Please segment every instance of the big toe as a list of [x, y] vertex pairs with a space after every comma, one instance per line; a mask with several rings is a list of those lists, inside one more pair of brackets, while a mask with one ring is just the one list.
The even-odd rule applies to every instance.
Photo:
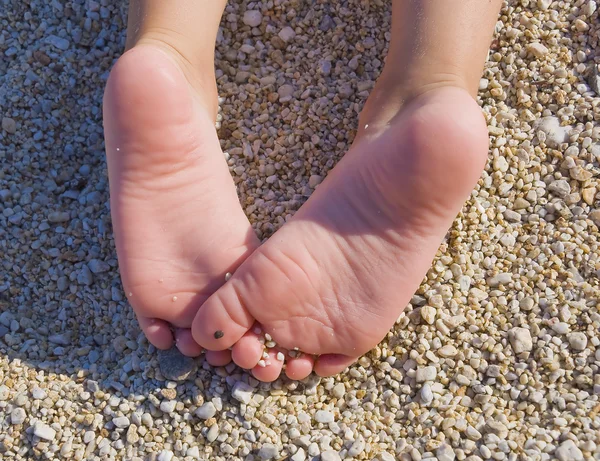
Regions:
[[209, 350], [218, 351], [230, 348], [251, 328], [255, 320], [246, 308], [243, 299], [240, 295], [241, 291], [236, 279], [232, 279], [206, 301], [201, 307], [192, 324], [192, 334], [195, 341], [201, 346]]

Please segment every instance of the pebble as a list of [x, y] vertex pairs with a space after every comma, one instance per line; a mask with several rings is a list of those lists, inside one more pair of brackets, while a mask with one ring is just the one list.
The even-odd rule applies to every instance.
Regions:
[[422, 387], [420, 393], [421, 402], [426, 406], [432, 403], [434, 397], [432, 392], [431, 387], [428, 383], [425, 383]]
[[197, 416], [201, 419], [202, 419], [206, 420], [214, 417], [217, 412], [215, 405], [211, 402], [206, 402], [195, 411], [196, 416]]
[[427, 305], [420, 307], [420, 313], [423, 320], [429, 324], [433, 324], [435, 322], [436, 314], [436, 310], [434, 307]]
[[560, 461], [583, 461], [584, 459], [583, 453], [581, 451], [575, 444], [572, 440], [568, 439], [561, 443], [555, 451], [556, 458]]
[[571, 348], [577, 351], [582, 351], [586, 349], [588, 340], [585, 334], [581, 332], [573, 332], [568, 334], [568, 340]]
[[45, 391], [42, 389], [38, 387], [34, 387], [32, 390], [32, 395], [33, 399], [37, 400], [41, 400], [45, 399], [47, 395]]
[[437, 376], [437, 369], [433, 366], [428, 366], [426, 367], [418, 368], [416, 372], [416, 379], [418, 383], [421, 383], [429, 381], [434, 381]]
[[541, 118], [537, 125], [537, 128], [546, 134], [546, 144], [550, 147], [555, 147], [567, 141], [569, 128], [562, 126], [559, 118], [552, 116]]
[[533, 343], [530, 331], [527, 329], [519, 327], [514, 327], [508, 331], [508, 337], [514, 352], [518, 354], [531, 351], [533, 347]]
[[326, 424], [327, 423], [333, 423], [334, 421], [334, 415], [332, 412], [324, 410], [318, 410], [315, 414], [315, 421]]
[[339, 453], [336, 451], [332, 450], [328, 450], [321, 453], [321, 458], [320, 456], [321, 461], [341, 461], [341, 457]]
[[278, 35], [284, 42], [288, 42], [292, 40], [296, 35], [295, 31], [291, 27], [287, 26], [280, 31]]
[[441, 348], [437, 350], [438, 355], [439, 355], [446, 358], [455, 357], [458, 353], [458, 351], [455, 346], [451, 345], [446, 345], [441, 347]]
[[259, 457], [263, 460], [269, 460], [277, 457], [278, 455], [278, 448], [275, 444], [266, 443], [261, 446], [261, 447], [258, 453]]
[[16, 133], [17, 129], [15, 120], [9, 117], [3, 117], [1, 123], [2, 129], [7, 132], [7, 133], [12, 134]]
[[46, 38], [46, 42], [48, 43], [59, 50], [64, 51], [68, 50], [70, 46], [70, 44], [69, 40], [53, 35], [51, 35]]
[[290, 457], [290, 461], [306, 461], [306, 454], [305, 450], [301, 447]]
[[26, 419], [27, 415], [24, 409], [22, 408], [17, 408], [13, 409], [10, 415], [11, 420], [11, 424], [16, 425], [18, 425], [23, 424]]
[[456, 457], [455, 453], [453, 449], [450, 445], [446, 444], [441, 444], [436, 450], [436, 456], [438, 461], [454, 461]]
[[254, 390], [251, 386], [241, 381], [237, 381], [234, 385], [231, 393], [232, 397], [242, 403], [247, 404], [251, 401], [253, 394]]
[[42, 439], [50, 441], [54, 440], [56, 435], [56, 431], [48, 425], [39, 421], [34, 424], [33, 431], [34, 435]]
[[253, 27], [257, 27], [261, 24], [262, 20], [262, 15], [260, 11], [256, 10], [248, 10], [244, 13], [243, 18], [243, 23], [248, 26]]
[[219, 435], [219, 427], [217, 424], [213, 424], [209, 429], [206, 436], [208, 442], [211, 443], [215, 441]]
[[126, 428], [130, 425], [130, 421], [128, 417], [124, 416], [120, 416], [112, 419], [113, 424], [118, 428]]
[[171, 450], [163, 450], [158, 454], [157, 461], [172, 461], [174, 454]]
[[168, 400], [170, 401], [165, 401], [161, 402], [160, 406], [160, 410], [166, 413], [170, 414], [174, 412], [177, 404], [177, 401], [173, 400]]
[[158, 352], [159, 367], [162, 375], [167, 379], [173, 381], [185, 381], [196, 369], [195, 359], [182, 355], [176, 347], [174, 347], [168, 350]]

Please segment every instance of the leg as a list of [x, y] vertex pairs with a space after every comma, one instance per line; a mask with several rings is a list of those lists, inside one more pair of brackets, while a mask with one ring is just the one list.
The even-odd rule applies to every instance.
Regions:
[[[170, 348], [173, 342], [172, 328], [176, 330], [175, 341], [182, 353], [196, 356], [202, 350], [193, 340], [189, 328], [199, 307], [225, 280], [225, 274], [233, 271], [258, 246], [258, 242], [239, 204], [235, 188], [214, 128], [217, 104], [213, 59], [217, 30], [226, 0], [199, 2], [195, 0], [179, 0], [176, 7], [162, 0], [133, 0], [131, 5], [127, 51], [115, 65], [107, 85], [104, 104], [105, 133], [111, 197], [111, 209], [121, 274], [125, 290], [148, 340], [159, 348]], [[217, 362], [223, 362], [223, 353], [219, 353]]]
[[[478, 105], [473, 99], [501, 0], [396, 0], [393, 5], [393, 41], [385, 69], [361, 117], [361, 130], [352, 148], [294, 218], [256, 252], [239, 269], [231, 280], [204, 304], [193, 323], [192, 335], [204, 347], [218, 349], [244, 343], [244, 351], [234, 346], [233, 355], [235, 362], [257, 362], [261, 349], [251, 347], [254, 333], [246, 333], [255, 321], [285, 350], [295, 347], [318, 358], [313, 369], [322, 376], [338, 373], [374, 346], [385, 336], [427, 271], [439, 245], [481, 173], [487, 157], [488, 141], [486, 126]], [[311, 371], [312, 361], [292, 358], [288, 362], [287, 374], [296, 379]], [[273, 372], [261, 367], [253, 371], [259, 379], [270, 380], [282, 367], [276, 361]], [[224, 330], [224, 337], [215, 341], [213, 331]]]

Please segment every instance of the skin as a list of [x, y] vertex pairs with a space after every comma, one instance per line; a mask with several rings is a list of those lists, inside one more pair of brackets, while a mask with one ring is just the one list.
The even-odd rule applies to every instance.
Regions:
[[[393, 0], [392, 37], [385, 68], [361, 114], [357, 138], [345, 161], [340, 164], [293, 220], [276, 235], [296, 244], [301, 236], [308, 252], [318, 239], [339, 241], [342, 254], [358, 255], [353, 263], [358, 267], [369, 263], [369, 257], [393, 253], [412, 262], [419, 270], [389, 280], [402, 285], [402, 297], [410, 296], [418, 284], [453, 217], [480, 174], [487, 151], [484, 140], [485, 127], [474, 103], [468, 96], [475, 97], [501, 0]], [[264, 270], [258, 262], [268, 253], [279, 254], [286, 250], [268, 242], [251, 256], [259, 244], [238, 234], [232, 238], [237, 249], [244, 240], [244, 250], [234, 257], [202, 253], [205, 259], [232, 258], [222, 266], [235, 274], [223, 287], [223, 271], [203, 268], [206, 280], [189, 282], [191, 290], [196, 282], [205, 295], [200, 299], [180, 297], [181, 313], [162, 315], [159, 307], [149, 308], [150, 300], [131, 300], [142, 327], [151, 342], [161, 349], [172, 346], [170, 326], [178, 327], [174, 339], [184, 354], [198, 355], [203, 347], [217, 351], [207, 354], [212, 364], [225, 364], [232, 358], [240, 366], [252, 369], [258, 380], [271, 381], [280, 375], [282, 363], [275, 358], [279, 350], [286, 355], [286, 374], [294, 379], [301, 379], [313, 370], [322, 375], [336, 374], [383, 338], [382, 332], [366, 330], [361, 338], [353, 338], [337, 320], [349, 314], [348, 307], [341, 302], [301, 314], [309, 320], [301, 327], [317, 331], [320, 327], [312, 321], [326, 314], [329, 320], [318, 322], [333, 332], [331, 341], [311, 350], [309, 345], [300, 348], [311, 353], [292, 359], [287, 352], [296, 345], [278, 336], [278, 330], [292, 328], [285, 314], [279, 319], [263, 308], [276, 298], [270, 286], [253, 283], [250, 295], [248, 282]], [[177, 5], [161, 0], [132, 0], [130, 8], [127, 47], [131, 53], [120, 59], [121, 66], [107, 88], [107, 150], [117, 245], [126, 291], [132, 259], [152, 258], [150, 249], [124, 243], [131, 232], [120, 210], [130, 199], [123, 195], [123, 170], [127, 152], [118, 155], [113, 151], [124, 130], [127, 107], [120, 107], [114, 98], [127, 80], [128, 72], [133, 75], [147, 60], [156, 60], [164, 70], [154, 85], [176, 84], [178, 92], [185, 98], [184, 86], [189, 87], [189, 97], [203, 117], [213, 120], [217, 109], [217, 96], [213, 66], [216, 34], [226, 1], [178, 0]], [[407, 124], [415, 123], [415, 117], [436, 117], [432, 107], [448, 117], [434, 121], [441, 127], [463, 105], [466, 124], [475, 127], [473, 133], [466, 127], [465, 136], [474, 140], [466, 145], [456, 144], [456, 148], [469, 153], [460, 164], [448, 163], [438, 177], [423, 170], [421, 179], [448, 188], [449, 201], [441, 204], [436, 217], [411, 216], [412, 211], [402, 202], [407, 190], [388, 190], [398, 198], [388, 206], [394, 215], [402, 216], [403, 220], [369, 221], [371, 237], [366, 238], [364, 229], [349, 231], [354, 225], [347, 216], [356, 207], [345, 185], [365, 161], [361, 153], [375, 147], [391, 153], [383, 160], [402, 167], [400, 173], [416, 161], [438, 162], [439, 158], [430, 145], [408, 143], [401, 149], [397, 136]], [[405, 223], [421, 219], [437, 231], [422, 241], [428, 251], [416, 254], [395, 241], [383, 243], [377, 235], [383, 226], [397, 235], [400, 243], [410, 226]], [[343, 261], [339, 256], [323, 253], [323, 260], [331, 276], [328, 286], [314, 291], [312, 305], [320, 305], [325, 289], [354, 299], [353, 286], [344, 286], [340, 279], [345, 276]], [[269, 367], [256, 367], [263, 350], [253, 329], [258, 321], [282, 347], [272, 350]], [[378, 300], [385, 310], [383, 332], [387, 331], [399, 313], [396, 306], [404, 304], [393, 293]], [[145, 128], [145, 118], [140, 115], [140, 123], [127, 133], [132, 145], [137, 145]], [[352, 269], [357, 278], [356, 284], [378, 291], [368, 275]], [[339, 224], [324, 221], [325, 209], [348, 210], [339, 216]], [[181, 123], [201, 124], [206, 137], [214, 136], [205, 122], [191, 116]], [[154, 210], [150, 207], [140, 212], [140, 219], [152, 223]], [[310, 274], [310, 261], [300, 254], [298, 267]], [[131, 162], [127, 168], [146, 168], [152, 157], [148, 156], [136, 166]], [[239, 299], [229, 299], [233, 292], [246, 296], [245, 306], [239, 306]], [[183, 190], [174, 185], [173, 200], [180, 201]], [[446, 182], [448, 168], [455, 168], [454, 183]], [[169, 125], [168, 111], [161, 110], [165, 115], [163, 126]], [[178, 251], [164, 255], [169, 259], [178, 258]], [[275, 277], [286, 270], [285, 265], [271, 275]], [[189, 261], [181, 261], [180, 267], [192, 267]], [[164, 101], [156, 100], [154, 106], [163, 108]], [[248, 226], [238, 213], [240, 226]], [[460, 130], [464, 127], [451, 125], [447, 129]], [[350, 350], [358, 341], [360, 350]], [[216, 156], [219, 144], [212, 143]], [[178, 233], [167, 228], [175, 239]], [[384, 206], [374, 198], [376, 206]]]

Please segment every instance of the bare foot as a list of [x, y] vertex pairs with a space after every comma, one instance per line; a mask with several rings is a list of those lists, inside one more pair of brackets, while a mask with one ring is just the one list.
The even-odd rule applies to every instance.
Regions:
[[[420, 283], [449, 227], [474, 186], [485, 164], [488, 146], [487, 129], [479, 107], [466, 90], [455, 87], [441, 87], [428, 90], [405, 103], [391, 116], [381, 117], [373, 103], [361, 118], [361, 131], [349, 152], [293, 219], [243, 263], [231, 279], [202, 306], [192, 325], [193, 338], [202, 346], [212, 350], [225, 350], [233, 345], [233, 360], [243, 368], [251, 368], [258, 379], [270, 382], [279, 376], [284, 362], [277, 359], [278, 350], [285, 354], [287, 376], [294, 379], [304, 378], [313, 370], [320, 375], [336, 375], [377, 344], [385, 336]], [[255, 322], [278, 343], [268, 357], [262, 357], [261, 331], [253, 331]], [[286, 352], [296, 347], [305, 353], [293, 358]], [[378, 101], [377, 91], [386, 91], [380, 87], [371, 98]], [[224, 336], [215, 337], [217, 330]]]
[[[183, 73], [180, 57], [167, 47], [144, 44], [135, 47], [121, 57], [112, 72], [107, 85], [104, 104], [105, 137], [109, 171], [112, 216], [121, 274], [125, 289], [143, 330], [150, 342], [160, 349], [172, 347], [174, 328], [176, 343], [183, 354], [194, 356], [200, 354], [201, 348], [193, 341], [189, 328], [198, 309], [214, 291], [224, 283], [226, 273], [234, 271], [259, 243], [241, 207], [214, 127], [217, 98], [211, 61], [207, 66], [206, 75], [190, 77], [189, 68]], [[208, 355], [209, 360], [217, 365], [230, 361], [229, 351]]]

